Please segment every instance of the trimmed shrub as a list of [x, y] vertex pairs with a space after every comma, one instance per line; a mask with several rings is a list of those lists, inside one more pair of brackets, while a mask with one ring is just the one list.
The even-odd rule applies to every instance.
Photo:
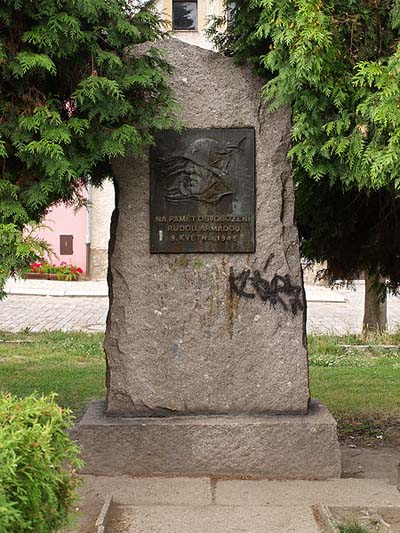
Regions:
[[78, 457], [78, 448], [71, 440], [67, 432], [72, 425], [71, 412], [58, 406], [53, 395], [46, 397], [39, 397], [35, 395], [20, 399], [7, 394], [0, 394], [0, 531], [10, 533], [34, 532], [39, 533], [52, 533], [65, 524], [76, 495], [75, 490], [80, 481], [75, 470], [83, 465]]

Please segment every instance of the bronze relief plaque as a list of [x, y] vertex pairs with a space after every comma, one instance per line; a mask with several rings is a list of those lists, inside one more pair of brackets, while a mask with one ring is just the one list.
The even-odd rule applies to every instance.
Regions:
[[156, 134], [155, 143], [150, 152], [151, 179], [150, 188], [150, 253], [251, 253], [255, 251], [255, 133], [253, 128], [233, 128], [231, 129], [188, 129], [179, 134], [173, 131], [166, 131]]

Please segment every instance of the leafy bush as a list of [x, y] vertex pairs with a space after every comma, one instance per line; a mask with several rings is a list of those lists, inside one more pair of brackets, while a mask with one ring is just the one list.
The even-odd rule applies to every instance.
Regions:
[[5, 283], [10, 275], [14, 277], [24, 274], [27, 271], [29, 263], [46, 254], [50, 254], [51, 250], [46, 241], [37, 237], [33, 232], [41, 226], [32, 223], [30, 228], [26, 227], [24, 232], [14, 224], [0, 224], [0, 300], [5, 298], [6, 294], [4, 290]]
[[66, 430], [72, 426], [72, 418], [70, 412], [59, 407], [55, 401], [55, 395], [40, 397], [34, 395], [21, 399], [2, 393], [0, 397], [0, 531], [10, 533], [21, 533], [26, 532], [45, 533], [56, 532], [58, 528], [66, 523], [68, 513], [75, 499], [75, 490], [79, 482], [75, 469], [83, 465], [78, 458], [78, 448], [71, 440]]

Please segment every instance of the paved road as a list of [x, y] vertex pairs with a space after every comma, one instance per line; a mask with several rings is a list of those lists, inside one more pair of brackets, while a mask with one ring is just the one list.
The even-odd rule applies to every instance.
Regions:
[[[7, 299], [0, 303], [0, 331], [16, 332], [28, 328], [32, 331], [57, 330], [72, 331], [104, 331], [108, 307], [107, 287], [105, 282], [59, 282], [19, 281], [8, 285], [9, 295]], [[363, 284], [358, 284], [355, 290], [332, 290], [319, 286], [306, 286], [308, 306], [308, 332], [333, 333], [338, 334], [357, 333], [361, 331], [363, 311]], [[400, 324], [400, 298], [389, 297], [388, 310], [389, 326], [392, 331], [396, 330]]]
[[27, 328], [34, 332], [47, 330], [52, 331], [56, 330], [73, 331], [103, 331], [105, 327], [106, 316], [108, 308], [108, 299], [104, 297], [65, 297], [18, 295], [10, 295], [6, 300], [0, 303], [0, 331], [17, 332]]
[[[364, 284], [358, 284], [355, 290], [335, 290], [336, 293], [342, 295], [344, 301], [340, 302], [314, 301], [308, 301], [307, 329], [309, 333], [329, 333], [342, 335], [348, 333], [360, 333], [362, 329], [364, 298]], [[388, 297], [388, 317], [389, 331], [394, 332], [400, 328], [400, 297]], [[329, 288], [324, 290], [332, 292]]]

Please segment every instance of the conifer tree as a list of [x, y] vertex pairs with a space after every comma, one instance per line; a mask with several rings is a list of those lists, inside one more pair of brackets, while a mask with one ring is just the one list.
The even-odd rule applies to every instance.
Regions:
[[18, 272], [37, 255], [41, 244], [21, 237], [21, 231], [26, 225], [40, 221], [50, 207], [61, 201], [73, 204], [82, 202], [82, 189], [89, 180], [95, 186], [111, 175], [110, 161], [115, 157], [139, 153], [144, 146], [152, 142], [152, 131], [175, 126], [174, 101], [167, 82], [170, 67], [156, 48], [150, 48], [146, 54], [131, 50], [134, 45], [158, 39], [163, 35], [162, 23], [153, 2], [121, 0], [0, 0], [0, 288], [10, 273]]
[[[396, 0], [238, 0], [230, 14], [226, 31], [218, 33], [218, 26], [227, 21], [215, 20], [211, 32], [218, 47], [238, 60], [250, 62], [265, 79], [263, 95], [272, 109], [287, 105], [292, 107], [292, 148], [290, 152], [296, 189], [297, 213], [303, 256], [309, 260], [328, 261], [327, 278], [331, 281], [335, 279], [352, 279], [362, 271], [366, 272], [368, 285], [375, 288], [367, 295], [385, 298], [385, 288], [381, 282], [394, 292], [400, 287], [400, 127], [400, 2]], [[372, 329], [383, 325], [370, 320], [366, 326]]]

